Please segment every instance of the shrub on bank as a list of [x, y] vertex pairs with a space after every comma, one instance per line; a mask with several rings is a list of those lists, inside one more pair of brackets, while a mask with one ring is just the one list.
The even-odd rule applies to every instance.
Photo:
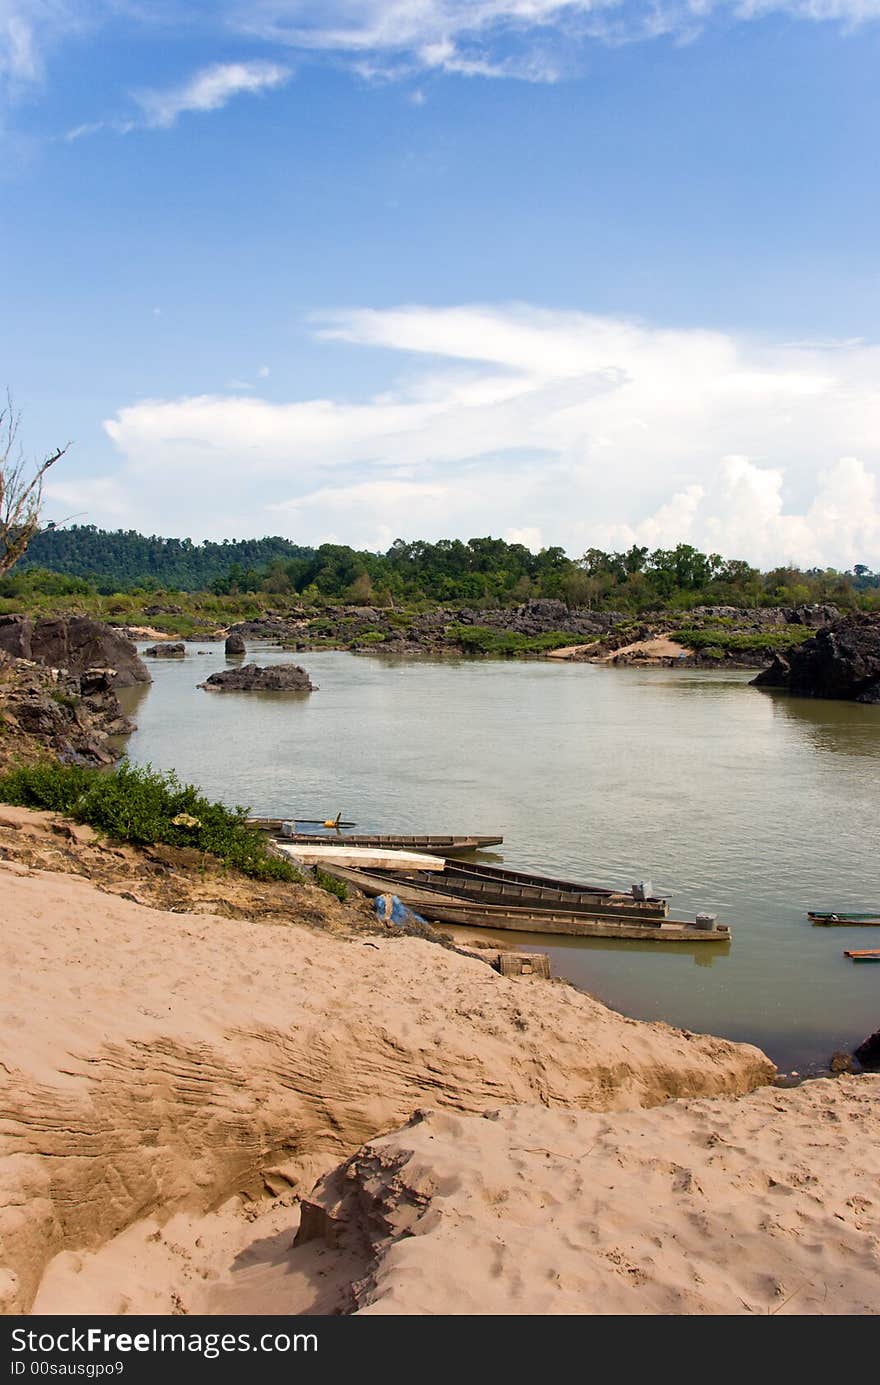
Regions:
[[182, 784], [173, 772], [162, 773], [149, 766], [139, 768], [124, 761], [112, 772], [48, 761], [18, 768], [0, 776], [0, 801], [27, 807], [58, 812], [99, 829], [114, 839], [140, 845], [162, 844], [199, 849], [251, 877], [264, 880], [301, 881], [303, 877], [289, 861], [268, 853], [265, 833], [248, 825], [246, 808], [229, 809], [204, 797], [195, 786]]
[[783, 652], [799, 645], [816, 632], [812, 628], [799, 625], [789, 625], [777, 627], [771, 630], [751, 632], [734, 632], [720, 622], [701, 628], [682, 627], [672, 633], [670, 638], [695, 651], [711, 657], [719, 657], [722, 652], [760, 654], [768, 654], [778, 650]]
[[583, 642], [583, 637], [569, 632], [552, 631], [536, 636], [528, 636], [521, 633], [502, 631], [488, 627], [464, 625], [451, 625], [447, 631], [448, 636], [459, 644], [465, 652], [486, 655], [512, 656], [532, 653], [537, 654]]

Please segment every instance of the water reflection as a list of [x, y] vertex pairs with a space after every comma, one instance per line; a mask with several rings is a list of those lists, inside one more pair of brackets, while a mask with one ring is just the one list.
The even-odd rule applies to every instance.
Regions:
[[780, 690], [760, 690], [771, 702], [775, 715], [809, 740], [813, 748], [824, 753], [840, 754], [880, 758], [880, 707], [847, 702], [797, 697]]

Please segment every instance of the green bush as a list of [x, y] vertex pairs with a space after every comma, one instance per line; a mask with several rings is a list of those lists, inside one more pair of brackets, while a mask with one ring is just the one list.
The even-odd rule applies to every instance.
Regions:
[[489, 627], [462, 625], [448, 626], [447, 635], [469, 653], [488, 655], [513, 656], [521, 654], [536, 654], [578, 643], [586, 643], [582, 636], [569, 632], [553, 631], [533, 637], [518, 633], [495, 630]]
[[323, 889], [343, 901], [347, 900], [348, 894], [348, 888], [346, 882], [338, 880], [318, 868], [315, 871], [315, 882]]
[[252, 877], [265, 880], [302, 881], [302, 876], [289, 861], [268, 854], [265, 834], [247, 824], [247, 808], [231, 810], [202, 796], [196, 787], [182, 784], [173, 772], [163, 773], [149, 766], [135, 767], [124, 761], [112, 772], [72, 765], [44, 762], [11, 770], [0, 778], [0, 801], [62, 813], [102, 831], [114, 839], [141, 845], [161, 844], [195, 848]]
[[799, 625], [780, 626], [768, 631], [735, 633], [719, 624], [696, 628], [684, 627], [674, 632], [670, 637], [688, 648], [710, 655], [713, 650], [747, 653], [768, 653], [778, 650], [787, 650], [801, 644], [815, 632], [808, 627]]

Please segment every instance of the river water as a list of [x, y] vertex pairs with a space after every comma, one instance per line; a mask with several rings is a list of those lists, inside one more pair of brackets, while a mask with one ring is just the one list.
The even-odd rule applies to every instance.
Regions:
[[624, 887], [648, 879], [680, 918], [707, 908], [733, 927], [732, 944], [677, 944], [505, 936], [550, 952], [554, 971], [628, 1014], [758, 1043], [786, 1070], [809, 1071], [837, 1049], [850, 1049], [880, 1024], [880, 966], [854, 964], [841, 955], [846, 947], [880, 946], [880, 929], [812, 927], [806, 909], [880, 908], [878, 793], [880, 782], [880, 708], [795, 699], [750, 688], [746, 672], [616, 668], [548, 662], [395, 660], [330, 651], [290, 655], [262, 646], [248, 650], [257, 663], [303, 662], [320, 688], [314, 695], [207, 694], [196, 685], [225, 663], [222, 646], [190, 644], [186, 660], [149, 660], [155, 683], [138, 697], [128, 754], [133, 761], [172, 769], [230, 805], [245, 804], [258, 814], [323, 819], [340, 811], [365, 831], [502, 833], [505, 842], [484, 859]]

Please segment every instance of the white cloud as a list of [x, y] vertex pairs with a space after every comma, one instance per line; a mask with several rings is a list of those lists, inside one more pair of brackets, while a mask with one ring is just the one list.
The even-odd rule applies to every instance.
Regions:
[[[196, 9], [202, 43], [227, 42], [230, 31], [260, 42], [273, 54], [285, 50], [330, 56], [369, 78], [391, 78], [436, 73], [553, 82], [577, 69], [581, 52], [592, 41], [616, 44], [669, 38], [690, 40], [713, 25], [752, 22], [775, 14], [802, 22], [831, 23], [846, 31], [880, 19], [880, 0], [226, 0], [186, 7], [173, 0], [69, 0], [0, 0], [0, 76], [16, 87], [43, 81], [48, 58], [70, 37], [99, 31], [109, 22], [126, 26], [134, 43], [141, 33], [159, 28], [170, 38], [191, 33]], [[156, 93], [158, 123], [172, 123], [181, 110], [214, 110], [228, 98], [206, 105], [207, 90], [192, 92], [192, 82], [175, 93]], [[255, 65], [218, 63], [210, 72]], [[174, 105], [174, 97], [186, 101], [186, 93], [200, 104]]]
[[163, 90], [150, 90], [136, 93], [136, 99], [143, 110], [148, 125], [160, 128], [171, 127], [182, 113], [214, 111], [224, 106], [235, 96], [242, 93], [252, 94], [277, 87], [285, 83], [291, 75], [290, 68], [274, 63], [259, 61], [217, 64], [201, 69], [179, 86]]
[[779, 346], [724, 333], [659, 327], [628, 320], [518, 307], [407, 308], [336, 312], [316, 328], [326, 340], [387, 349], [392, 370], [404, 361], [407, 375], [363, 403], [332, 396], [276, 403], [256, 397], [193, 396], [135, 402], [104, 424], [125, 461], [121, 479], [131, 496], [132, 522], [203, 535], [268, 531], [284, 516], [290, 533], [304, 541], [329, 529], [353, 543], [386, 529], [408, 538], [507, 532], [580, 552], [590, 545], [620, 547], [639, 540], [653, 546], [685, 540], [759, 562], [880, 563], [880, 514], [876, 486], [880, 446], [880, 346]]
[[358, 60], [358, 70], [372, 76], [404, 75], [420, 69], [489, 77], [512, 77], [539, 82], [556, 81], [571, 69], [578, 45], [591, 39], [616, 44], [669, 37], [690, 39], [713, 22], [746, 22], [777, 13], [795, 19], [851, 27], [880, 18], [880, 0], [357, 0], [231, 0], [230, 19], [244, 32], [298, 49], [342, 54]]

